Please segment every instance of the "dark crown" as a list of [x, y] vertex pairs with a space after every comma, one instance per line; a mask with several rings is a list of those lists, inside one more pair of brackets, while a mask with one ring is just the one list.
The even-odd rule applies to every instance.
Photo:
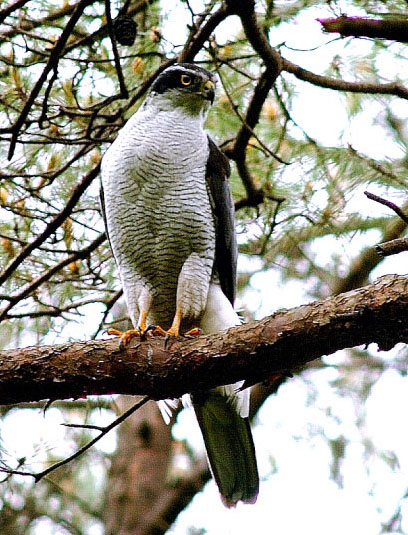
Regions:
[[191, 83], [191, 89], [193, 89], [204, 80], [216, 81], [213, 73], [195, 64], [187, 63], [182, 63], [180, 64], [174, 64], [166, 69], [157, 77], [152, 86], [151, 91], [161, 94], [170, 89], [186, 88], [181, 81], [183, 75], [190, 75], [195, 79], [195, 83]]

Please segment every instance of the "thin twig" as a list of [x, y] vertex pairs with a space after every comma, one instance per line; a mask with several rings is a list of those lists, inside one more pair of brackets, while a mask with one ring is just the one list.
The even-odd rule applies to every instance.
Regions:
[[[70, 456], [50, 466], [46, 469], [38, 473], [32, 473], [23, 471], [0, 468], [0, 471], [3, 472], [14, 475], [32, 476], [37, 484], [38, 482], [50, 473], [76, 459], [90, 448], [107, 434], [140, 408], [151, 398], [145, 396], [110, 424], [100, 429], [100, 434], [82, 447]], [[73, 427], [73, 424], [69, 425]]]
[[217, 26], [231, 14], [231, 11], [225, 3], [214, 13], [209, 17], [207, 21], [195, 34], [193, 31], [178, 58], [178, 62], [191, 62], [200, 51], [205, 43], [209, 38]]
[[111, 9], [110, 0], [105, 0], [105, 11], [106, 17], [109, 37], [111, 41], [114, 58], [114, 62], [118, 77], [119, 84], [120, 90], [120, 98], [127, 99], [129, 95], [125, 82], [123, 73], [120, 62], [120, 58], [118, 50], [117, 45], [116, 37], [114, 32], [111, 14]]
[[408, 217], [396, 204], [381, 197], [371, 193], [367, 191], [363, 192], [365, 193], [366, 197], [372, 200], [388, 207], [394, 211], [404, 222], [408, 224]]
[[63, 210], [56, 215], [50, 222], [42, 233], [33, 241], [26, 246], [21, 251], [9, 264], [0, 275], [0, 287], [10, 275], [12, 275], [17, 268], [31, 253], [35, 249], [45, 241], [69, 216], [84, 192], [97, 176], [99, 172], [100, 164], [97, 164], [89, 173], [85, 175], [81, 182], [77, 186], [71, 196]]
[[91, 337], [93, 339], [97, 338], [96, 337], [100, 332], [102, 330], [105, 323], [107, 317], [115, 304], [123, 294], [123, 291], [124, 290], [120, 289], [105, 303], [106, 307], [101, 320], [99, 323], [97, 328]]
[[[222, 78], [222, 77], [220, 72], [216, 65], [217, 73], [221, 81], [226, 95], [232, 109], [242, 123], [242, 126], [236, 137], [236, 139], [232, 153], [237, 153], [241, 147], [246, 148], [251, 137], [251, 136], [255, 138], [263, 150], [270, 156], [282, 164], [289, 165], [289, 162], [284, 161], [267, 146], [259, 137], [255, 132], [254, 129], [259, 119], [260, 114], [265, 99], [269, 91], [264, 89], [262, 90], [263, 95], [259, 96], [259, 88], [263, 87], [265, 72], [261, 75], [246, 113], [246, 117], [243, 116], [234, 102]], [[256, 100], [257, 112], [254, 113], [253, 108], [255, 105]], [[250, 119], [253, 126], [249, 123]]]
[[71, 428], [84, 429], [97, 430], [101, 432], [105, 429], [103, 426], [99, 426], [90, 424], [79, 424], [67, 423], [63, 423], [62, 426]]
[[12, 128], [12, 135], [8, 155], [9, 161], [13, 157], [19, 133], [31, 109], [31, 108], [40, 92], [51, 70], [56, 70], [64, 48], [71, 34], [73, 29], [87, 6], [93, 1], [91, 0], [81, 0], [76, 7], [71, 18], [67, 23], [61, 35], [55, 45], [51, 53], [48, 61], [32, 90], [16, 122]]

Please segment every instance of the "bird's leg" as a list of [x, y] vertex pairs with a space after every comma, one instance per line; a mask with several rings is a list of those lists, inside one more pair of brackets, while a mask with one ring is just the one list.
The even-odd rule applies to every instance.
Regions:
[[130, 342], [133, 338], [138, 337], [142, 340], [145, 338], [146, 334], [149, 330], [149, 327], [147, 327], [147, 311], [142, 310], [140, 313], [140, 316], [137, 329], [132, 329], [125, 331], [121, 331], [113, 328], [107, 329], [107, 334], [116, 336], [120, 338], [120, 342], [119, 347], [122, 348]]
[[137, 329], [140, 335], [140, 336], [142, 340], [145, 336], [148, 329], [147, 326], [147, 315], [148, 315], [147, 311], [142, 309], [140, 312], [140, 315]]
[[182, 319], [182, 312], [181, 308], [176, 308], [176, 312], [171, 326], [169, 330], [167, 331], [167, 335], [170, 336], [178, 337], [179, 335], [180, 327]]

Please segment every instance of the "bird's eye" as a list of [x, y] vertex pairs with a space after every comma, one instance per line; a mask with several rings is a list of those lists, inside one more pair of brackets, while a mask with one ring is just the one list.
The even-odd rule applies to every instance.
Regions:
[[182, 75], [181, 76], [181, 84], [185, 86], [187, 86], [191, 84], [192, 82], [192, 77], [189, 75], [184, 74]]

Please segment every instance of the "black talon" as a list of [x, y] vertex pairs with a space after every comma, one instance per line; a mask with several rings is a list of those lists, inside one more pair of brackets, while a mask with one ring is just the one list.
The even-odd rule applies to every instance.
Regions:
[[166, 349], [168, 348], [168, 344], [171, 338], [172, 337], [168, 334], [166, 334], [164, 338], [164, 348]]
[[156, 327], [155, 325], [151, 324], [143, 331], [139, 325], [138, 328], [137, 328], [139, 332], [141, 341], [145, 341], [147, 336], [148, 332], [153, 331]]

